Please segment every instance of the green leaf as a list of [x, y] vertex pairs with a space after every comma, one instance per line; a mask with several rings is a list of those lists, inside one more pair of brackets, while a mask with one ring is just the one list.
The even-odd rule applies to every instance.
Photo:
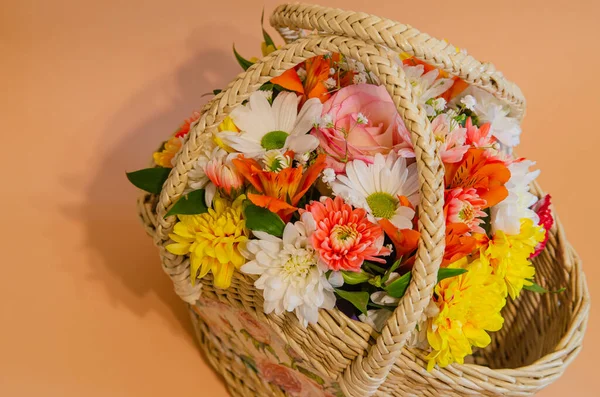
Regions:
[[234, 44], [233, 49], [233, 51], [236, 59], [240, 65], [244, 70], [246, 70], [251, 66], [253, 65], [253, 62], [247, 60], [240, 55], [236, 50]]
[[205, 189], [200, 189], [191, 192], [184, 196], [179, 199], [170, 209], [164, 217], [175, 215], [191, 215], [200, 214], [204, 213], [208, 211], [205, 201]]
[[549, 293], [560, 293], [565, 291], [566, 289], [565, 287], [561, 288], [558, 290], [554, 291], [550, 291], [534, 282], [531, 279], [532, 285], [528, 286], [524, 284], [523, 289], [533, 292], [542, 294]]
[[367, 312], [367, 305], [369, 301], [369, 293], [365, 291], [360, 291], [354, 292], [346, 291], [339, 289], [335, 289], [336, 294], [341, 298], [348, 301], [356, 307], [361, 313], [366, 314]]
[[385, 269], [370, 262], [366, 261], [364, 261], [363, 264], [363, 266], [372, 271], [383, 274], [386, 272], [386, 269]]
[[220, 89], [215, 89], [214, 91], [213, 89], [213, 94], [216, 95], [217, 95], [223, 91]]
[[261, 26], [264, 40], [267, 46], [272, 45], [274, 48], [275, 46], [275, 45], [272, 39], [266, 31], [265, 32], [264, 25], [264, 7], [262, 12], [261, 19]]
[[395, 261], [391, 267], [386, 271], [382, 280], [383, 283], [387, 282], [392, 272], [394, 272], [400, 265], [402, 258], [399, 258], [399, 259]]
[[244, 214], [246, 222], [246, 227], [251, 230], [265, 232], [278, 237], [282, 237], [285, 224], [279, 216], [266, 208], [260, 207], [253, 204], [248, 204], [244, 210]]
[[352, 285], [359, 284], [368, 281], [372, 276], [372, 275], [361, 270], [360, 272], [344, 271], [341, 272], [344, 280], [344, 283]]
[[467, 272], [467, 269], [457, 268], [440, 268], [438, 272], [437, 279], [438, 283], [443, 280], [447, 278], [458, 276]]
[[410, 272], [403, 275], [392, 282], [388, 285], [384, 287], [385, 291], [391, 296], [395, 298], [400, 298], [404, 295], [409, 284], [411, 279], [411, 274]]
[[153, 168], [149, 168], [127, 173], [126, 174], [128, 179], [132, 184], [141, 189], [150, 193], [157, 194], [161, 192], [164, 183], [168, 177], [171, 170], [170, 168], [158, 167]]

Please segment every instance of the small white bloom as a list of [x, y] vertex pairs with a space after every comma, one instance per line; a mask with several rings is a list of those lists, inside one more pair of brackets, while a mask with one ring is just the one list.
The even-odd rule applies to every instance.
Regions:
[[473, 111], [475, 109], [476, 103], [477, 103], [475, 98], [471, 95], [467, 95], [461, 99], [460, 102], [464, 105], [466, 109]]
[[363, 84], [367, 82], [367, 77], [365, 73], [359, 73], [353, 76], [353, 83], [356, 84]]
[[325, 82], [325, 86], [329, 89], [333, 89], [337, 84], [336, 80], [330, 77]]
[[505, 185], [509, 193], [505, 199], [491, 208], [491, 222], [493, 232], [501, 230], [510, 235], [515, 235], [520, 233], [520, 229], [521, 219], [526, 218], [531, 219], [535, 224], [539, 224], [539, 217], [535, 211], [531, 208], [537, 201], [537, 197], [530, 192], [530, 184], [540, 175], [540, 170], [530, 171], [528, 169], [536, 163], [529, 160], [524, 160], [512, 163], [508, 166], [511, 176], [509, 180]]
[[322, 173], [323, 174], [322, 179], [323, 182], [327, 184], [330, 184], [335, 181], [336, 177], [336, 175], [334, 169], [330, 168], [325, 168]]
[[359, 112], [357, 115], [357, 120], [358, 124], [368, 124], [368, 120], [366, 116], [362, 113]]
[[326, 114], [319, 118], [318, 127], [325, 128], [333, 128], [334, 126], [332, 115], [328, 114]]
[[330, 68], [329, 73], [331, 75], [335, 75], [336, 71], [335, 68]]
[[338, 175], [336, 180], [331, 185], [334, 194], [341, 197], [350, 204], [356, 207], [364, 208], [367, 212], [369, 219], [373, 222], [383, 219], [387, 219], [399, 229], [412, 229], [412, 222], [415, 212], [412, 208], [401, 205], [398, 196], [406, 196], [413, 206], [418, 205], [419, 195], [419, 184], [416, 169], [416, 164], [406, 165], [406, 160], [392, 152], [385, 157], [379, 153], [375, 155], [372, 164], [368, 164], [361, 160], [354, 160], [347, 163], [345, 169], [345, 175]]
[[343, 286], [344, 282], [343, 276], [341, 272], [339, 271], [332, 271], [328, 279], [328, 280], [332, 287], [337, 288]]
[[298, 153], [304, 153], [316, 149], [319, 143], [317, 138], [307, 133], [312, 129], [314, 121], [320, 116], [323, 106], [318, 98], [308, 99], [298, 114], [299, 97], [295, 93], [283, 92], [278, 95], [271, 105], [263, 93], [259, 92], [253, 93], [250, 97], [247, 105], [242, 105], [235, 108], [230, 115], [240, 132], [230, 131], [219, 132], [219, 136], [223, 142], [237, 151], [251, 158], [261, 158], [266, 151], [276, 149], [288, 149]]
[[281, 314], [285, 311], [290, 312], [294, 311], [302, 325], [306, 327], [308, 323], [316, 323], [318, 319], [318, 308], [332, 309], [335, 304], [335, 298], [332, 287], [325, 275], [326, 267], [319, 264], [318, 256], [310, 242], [310, 234], [315, 230], [315, 223], [310, 213], [303, 213], [301, 221], [286, 224], [282, 238], [276, 237], [266, 233], [257, 231], [253, 232], [257, 239], [249, 240], [244, 254], [249, 261], [241, 267], [241, 271], [248, 274], [261, 275], [255, 282], [255, 288], [263, 290], [265, 314], [272, 313]]
[[301, 81], [305, 81], [307, 74], [306, 70], [303, 68], [298, 68], [297, 73], [297, 74]]
[[443, 98], [437, 98], [432, 101], [432, 105], [435, 111], [439, 113], [440, 112], [442, 112], [445, 108], [447, 103], [445, 99]]
[[295, 153], [294, 156], [294, 160], [295, 160], [301, 165], [305, 166], [310, 158], [310, 152], [305, 152], [307, 153]]
[[381, 332], [387, 321], [391, 316], [394, 312], [392, 310], [384, 309], [372, 309], [368, 310], [366, 315], [362, 314], [359, 315], [359, 319], [363, 322], [369, 324], [374, 329], [378, 332]]

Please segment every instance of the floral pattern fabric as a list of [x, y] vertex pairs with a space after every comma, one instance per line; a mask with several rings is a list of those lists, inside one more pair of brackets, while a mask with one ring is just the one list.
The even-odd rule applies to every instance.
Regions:
[[246, 366], [256, 373], [264, 381], [281, 389], [288, 395], [294, 397], [344, 397], [338, 383], [330, 381], [324, 376], [316, 371], [305, 361], [278, 335], [267, 325], [259, 321], [253, 314], [233, 307], [214, 299], [202, 297], [191, 308], [195, 316], [205, 322], [210, 331], [208, 336], [216, 346], [222, 346], [225, 354], [237, 356]]

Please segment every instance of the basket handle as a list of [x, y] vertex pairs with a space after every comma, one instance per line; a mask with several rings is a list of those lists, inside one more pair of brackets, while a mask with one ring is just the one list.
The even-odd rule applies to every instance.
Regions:
[[332, 35], [328, 36], [315, 36], [293, 42], [263, 58], [237, 77], [224, 91], [216, 96], [206, 107], [177, 156], [176, 163], [162, 189], [157, 206], [157, 219], [155, 241], [161, 250], [163, 266], [174, 282], [176, 291], [188, 302], [192, 302], [199, 297], [199, 289], [194, 290], [189, 280], [189, 260], [169, 254], [164, 248], [176, 220], [174, 216], [164, 218], [167, 211], [182, 194], [187, 182], [187, 174], [197, 159], [204, 143], [210, 139], [218, 124], [232, 108], [239, 105], [265, 82], [311, 57], [332, 52], [337, 52], [365, 63], [366, 68], [378, 76], [392, 98], [411, 135], [415, 151], [417, 168], [420, 185], [420, 203], [418, 207], [418, 223], [421, 236], [412, 273], [412, 280], [403, 298], [366, 356], [358, 356], [346, 370], [341, 381], [345, 394], [353, 396], [371, 396], [384, 381], [399, 355], [407, 339], [414, 329], [430, 299], [444, 251], [445, 222], [443, 215], [443, 170], [431, 132], [431, 128], [424, 110], [416, 105], [416, 100], [402, 69], [397, 67], [389, 51], [357, 39]]
[[505, 78], [501, 72], [496, 70], [494, 65], [488, 62], [482, 63], [466, 53], [458, 51], [456, 47], [445, 41], [439, 40], [419, 31], [411, 26], [365, 13], [306, 4], [284, 4], [277, 7], [270, 18], [270, 23], [288, 43], [301, 37], [301, 30], [315, 30], [323, 34], [345, 36], [363, 40], [368, 43], [385, 46], [393, 51], [407, 53], [427, 63], [462, 79], [469, 84], [482, 88], [510, 106], [512, 116], [520, 120], [524, 117], [526, 105], [525, 99], [519, 87]]

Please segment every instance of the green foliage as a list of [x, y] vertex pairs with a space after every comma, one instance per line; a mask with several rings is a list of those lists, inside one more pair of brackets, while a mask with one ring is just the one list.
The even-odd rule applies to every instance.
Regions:
[[240, 65], [243, 69], [243, 70], [247, 70], [249, 67], [253, 65], [253, 62], [247, 60], [240, 55], [236, 50], [234, 44], [233, 49], [233, 51], [236, 59]]
[[204, 213], [208, 211], [205, 201], [205, 189], [200, 189], [191, 192], [184, 196], [179, 199], [170, 209], [164, 217], [175, 215], [191, 215], [200, 214]]
[[154, 194], [159, 194], [165, 181], [166, 181], [171, 170], [170, 168], [158, 167], [153, 168], [149, 168], [127, 173], [126, 176], [131, 183], [137, 187], [147, 192]]
[[335, 289], [335, 293], [341, 298], [348, 301], [362, 313], [365, 314], [367, 313], [367, 305], [369, 301], [369, 293], [365, 291], [347, 291], [339, 289]]
[[265, 208], [257, 206], [249, 202], [244, 209], [244, 215], [246, 222], [246, 227], [251, 230], [265, 232], [278, 237], [282, 236], [285, 225], [282, 219], [276, 214]]

